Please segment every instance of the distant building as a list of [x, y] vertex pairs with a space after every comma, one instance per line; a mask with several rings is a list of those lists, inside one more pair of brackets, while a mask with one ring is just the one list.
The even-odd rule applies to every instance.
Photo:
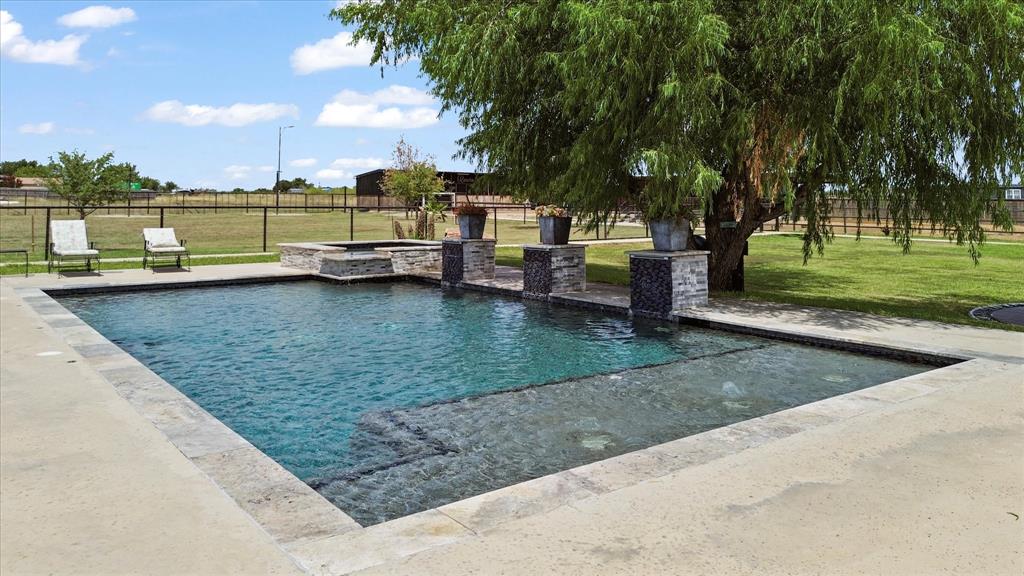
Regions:
[[[487, 188], [481, 190], [473, 189], [473, 184], [483, 173], [468, 172], [438, 171], [438, 176], [442, 178], [445, 184], [445, 190], [444, 194], [450, 196], [444, 200], [465, 201], [472, 197], [472, 201], [503, 202]], [[394, 205], [393, 199], [387, 197], [381, 186], [384, 175], [386, 169], [379, 169], [356, 175], [356, 193], [358, 206], [385, 206]], [[487, 199], [477, 200], [483, 196]]]

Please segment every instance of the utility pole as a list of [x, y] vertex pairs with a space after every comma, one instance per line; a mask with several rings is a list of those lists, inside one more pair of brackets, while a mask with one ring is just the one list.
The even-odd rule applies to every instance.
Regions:
[[280, 181], [281, 173], [281, 161], [282, 139], [282, 134], [284, 129], [294, 128], [293, 124], [288, 126], [279, 126], [279, 137], [278, 148], [277, 167], [275, 184], [274, 188], [275, 194], [275, 206], [279, 207], [280, 203], [279, 198], [279, 190], [278, 185]]

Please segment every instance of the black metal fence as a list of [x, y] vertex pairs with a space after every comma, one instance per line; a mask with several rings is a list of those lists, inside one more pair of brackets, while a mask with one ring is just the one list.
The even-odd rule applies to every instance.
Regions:
[[[292, 242], [340, 240], [383, 240], [396, 238], [396, 223], [407, 235], [414, 224], [417, 207], [360, 207], [331, 204], [330, 195], [282, 196], [280, 205], [238, 204], [216, 201], [197, 203], [156, 204], [148, 201], [89, 207], [86, 219], [90, 237], [100, 248], [119, 253], [114, 256], [134, 256], [141, 252], [141, 232], [144, 227], [175, 227], [180, 238], [187, 238], [197, 252], [228, 254], [250, 251], [269, 252], [278, 242]], [[28, 247], [34, 255], [48, 256], [50, 220], [59, 219], [74, 219], [80, 216], [76, 207], [64, 202], [60, 204], [42, 204], [0, 205], [0, 246], [7, 248]], [[515, 244], [538, 241], [539, 228], [532, 208], [522, 204], [479, 204], [490, 212], [487, 233], [501, 243]], [[646, 226], [635, 223], [622, 223], [617, 227], [608, 224], [588, 233], [577, 227], [573, 239], [642, 238], [647, 236]], [[435, 226], [435, 238], [443, 237], [446, 231], [458, 228], [455, 219], [449, 210]]]

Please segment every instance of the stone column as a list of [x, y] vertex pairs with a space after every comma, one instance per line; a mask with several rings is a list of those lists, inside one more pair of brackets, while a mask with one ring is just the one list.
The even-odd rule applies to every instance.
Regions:
[[545, 298], [552, 293], [582, 291], [586, 290], [585, 253], [585, 245], [579, 244], [553, 245], [533, 244], [523, 246], [523, 291], [525, 296]]
[[442, 245], [442, 283], [448, 285], [457, 285], [465, 281], [493, 279], [495, 267], [495, 249], [496, 241], [492, 239], [444, 239]]
[[708, 251], [687, 250], [671, 252], [651, 251], [629, 252], [630, 264], [631, 309], [635, 315], [667, 318], [674, 309], [706, 305], [708, 300]]

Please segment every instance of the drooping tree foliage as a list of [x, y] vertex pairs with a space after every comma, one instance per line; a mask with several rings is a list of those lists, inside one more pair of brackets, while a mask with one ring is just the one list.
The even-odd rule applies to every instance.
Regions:
[[[471, 0], [378, 0], [346, 4], [331, 15], [356, 28], [355, 39], [375, 44], [374, 64], [391, 65], [417, 57], [444, 109], [456, 112], [469, 133], [461, 142], [463, 155], [536, 200], [562, 202], [595, 225], [626, 202], [639, 203], [649, 218], [688, 214], [695, 199], [711, 245], [711, 288], [724, 289], [740, 259], [744, 241], [763, 223], [788, 213], [806, 218], [805, 257], [831, 239], [828, 197], [845, 196], [863, 218], [876, 218], [879, 206], [889, 207], [894, 240], [909, 250], [913, 228], [923, 223], [966, 245], [974, 258], [985, 236], [980, 222], [986, 214], [1005, 227], [1010, 220], [996, 193], [998, 185], [1020, 177], [1024, 150], [1021, 80], [1024, 73], [1024, 2], [1003, 0], [932, 0], [877, 2], [873, 0], [677, 0], [511, 1]], [[642, 175], [646, 183], [639, 198], [629, 197], [629, 180]]]

